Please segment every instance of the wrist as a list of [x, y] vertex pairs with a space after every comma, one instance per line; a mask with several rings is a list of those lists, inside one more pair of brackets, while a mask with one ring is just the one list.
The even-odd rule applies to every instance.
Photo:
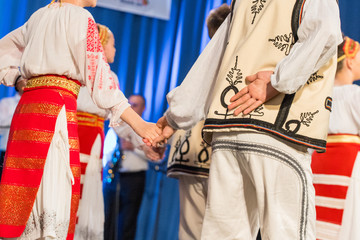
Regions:
[[20, 79], [21, 79], [21, 75], [19, 75], [16, 79], [14, 85], [16, 91], [19, 92], [19, 88], [18, 90], [17, 85]]
[[173, 129], [176, 130], [174, 129], [179, 129], [179, 128], [175, 121], [173, 120], [172, 119], [168, 111], [166, 111], [164, 115], [166, 121], [168, 126], [169, 126]]
[[121, 116], [121, 119], [127, 123], [138, 135], [139, 133], [143, 127], [145, 122], [130, 106], [129, 108], [127, 108]]

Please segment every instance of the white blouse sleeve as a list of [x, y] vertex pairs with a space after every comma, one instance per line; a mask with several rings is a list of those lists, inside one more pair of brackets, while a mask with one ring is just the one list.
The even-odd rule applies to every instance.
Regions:
[[96, 24], [89, 13], [85, 23], [83, 25], [87, 26], [86, 33], [86, 39], [81, 40], [78, 44], [74, 44], [73, 52], [76, 57], [80, 56], [79, 63], [79, 69], [84, 80], [84, 82], [95, 104], [100, 108], [111, 110], [110, 126], [117, 126], [121, 122], [120, 117], [126, 108], [130, 106], [127, 99], [120, 90], [111, 73], [111, 71], [106, 59], [103, 48], [100, 41]]
[[279, 62], [271, 78], [272, 86], [280, 92], [290, 94], [295, 92], [305, 84], [309, 77], [330, 60], [337, 52], [337, 46], [343, 41], [340, 25], [339, 9], [336, 0], [307, 0], [304, 7], [304, 11], [302, 17], [302, 21], [297, 32], [298, 40], [293, 46], [289, 55]]
[[25, 39], [24, 39], [26, 28], [26, 24], [21, 27], [11, 32], [1, 39], [0, 40], [0, 83], [9, 86], [13, 86], [17, 77], [20, 75], [19, 67], [22, 54], [25, 47]]
[[169, 107], [165, 114], [165, 115], [170, 126], [175, 129], [190, 129], [206, 117], [209, 107], [212, 89], [216, 81], [217, 74], [226, 44], [227, 38], [227, 34], [230, 21], [228, 17], [220, 27], [190, 70], [180, 86], [177, 87], [167, 94], [167, 100], [169, 104]]

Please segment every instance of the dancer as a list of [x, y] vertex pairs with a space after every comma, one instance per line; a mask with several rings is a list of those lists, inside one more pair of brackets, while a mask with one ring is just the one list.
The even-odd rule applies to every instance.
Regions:
[[[104, 120], [108, 118], [109, 112], [108, 110], [97, 107], [92, 100], [90, 95], [86, 87], [81, 87], [77, 101], [77, 114], [80, 152], [81, 176], [80, 199], [78, 213], [78, 219], [75, 231], [75, 239], [103, 239], [104, 233], [104, 202], [102, 188], [102, 154], [104, 143]], [[97, 24], [101, 44], [103, 47], [105, 56], [108, 63], [113, 63], [116, 50], [114, 45], [115, 41], [113, 33], [105, 25]], [[111, 75], [116, 83], [118, 83], [117, 75], [111, 71]]]
[[[211, 147], [201, 139], [201, 131], [204, 125], [204, 121], [200, 121], [195, 127], [187, 131], [181, 130], [177, 131], [173, 137], [168, 161], [167, 176], [177, 178], [179, 185], [180, 210], [179, 237], [180, 240], [193, 239], [200, 239], [202, 226], [205, 210], [208, 187], [208, 181], [209, 169], [211, 161]], [[206, 20], [209, 38], [212, 38], [215, 33], [230, 12], [230, 6], [224, 3], [219, 7], [211, 10]]]
[[169, 137], [175, 129], [189, 129], [207, 115], [203, 132], [206, 141], [212, 144], [212, 162], [210, 168], [208, 197], [201, 239], [255, 239], [260, 227], [262, 239], [315, 239], [315, 200], [310, 164], [311, 158], [307, 151], [308, 147], [324, 152], [326, 145], [327, 123], [331, 108], [331, 95], [336, 66], [336, 46], [342, 41], [338, 6], [336, 0], [302, 1], [241, 1], [233, 2], [231, 15], [219, 29], [194, 65], [181, 85], [168, 94], [169, 109], [157, 123], [163, 130], [162, 137], [155, 139], [154, 144]]
[[11, 86], [22, 77], [29, 80], [13, 117], [0, 187], [0, 237], [6, 238], [35, 239], [43, 238], [72, 239], [74, 235], [75, 223], [80, 191], [80, 174], [79, 147], [76, 114], [76, 98], [81, 84], [85, 84], [94, 102], [100, 107], [112, 111], [111, 125], [120, 124], [120, 118], [131, 126], [141, 136], [150, 140], [157, 136], [160, 132], [154, 125], [143, 121], [129, 106], [128, 102], [112, 77], [100, 42], [96, 25], [90, 13], [82, 7], [97, 5], [95, 0], [63, 0], [44, 7], [35, 12], [23, 26], [10, 33], [0, 40], [0, 83]]
[[327, 148], [326, 153], [314, 153], [312, 157], [312, 162], [311, 166], [314, 174], [314, 184], [316, 197], [315, 201], [316, 209], [316, 239], [322, 239], [353, 240], [360, 239], [360, 231], [359, 227], [360, 221], [360, 158], [359, 154], [360, 146], [360, 108], [359, 104], [360, 98], [360, 87], [352, 83], [360, 78], [360, 51], [359, 43], [345, 36], [344, 42], [338, 46], [338, 62], [333, 93], [333, 105], [329, 123], [329, 133], [327, 141]]

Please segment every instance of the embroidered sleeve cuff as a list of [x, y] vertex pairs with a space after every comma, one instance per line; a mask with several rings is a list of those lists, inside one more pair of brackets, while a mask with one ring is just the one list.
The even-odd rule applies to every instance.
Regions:
[[112, 108], [111, 109], [111, 115], [110, 122], [109, 126], [112, 127], [120, 126], [123, 122], [120, 117], [125, 110], [126, 109], [131, 106], [130, 105], [127, 101], [124, 101], [117, 105]]

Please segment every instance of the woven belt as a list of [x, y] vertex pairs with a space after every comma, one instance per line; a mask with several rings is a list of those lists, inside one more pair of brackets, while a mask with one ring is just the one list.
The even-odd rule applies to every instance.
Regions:
[[42, 76], [34, 77], [27, 81], [26, 87], [23, 91], [42, 88], [53, 88], [62, 89], [67, 91], [71, 93], [77, 97], [79, 92], [80, 88], [81, 85], [79, 81], [70, 79], [64, 76], [46, 75]]
[[78, 111], [77, 114], [78, 121], [78, 125], [89, 126], [95, 127], [99, 127], [102, 129], [104, 129], [104, 118], [97, 115], [85, 112]]
[[358, 135], [344, 134], [335, 134], [333, 135], [328, 135], [327, 142], [328, 143], [355, 143], [360, 144], [360, 137]]

